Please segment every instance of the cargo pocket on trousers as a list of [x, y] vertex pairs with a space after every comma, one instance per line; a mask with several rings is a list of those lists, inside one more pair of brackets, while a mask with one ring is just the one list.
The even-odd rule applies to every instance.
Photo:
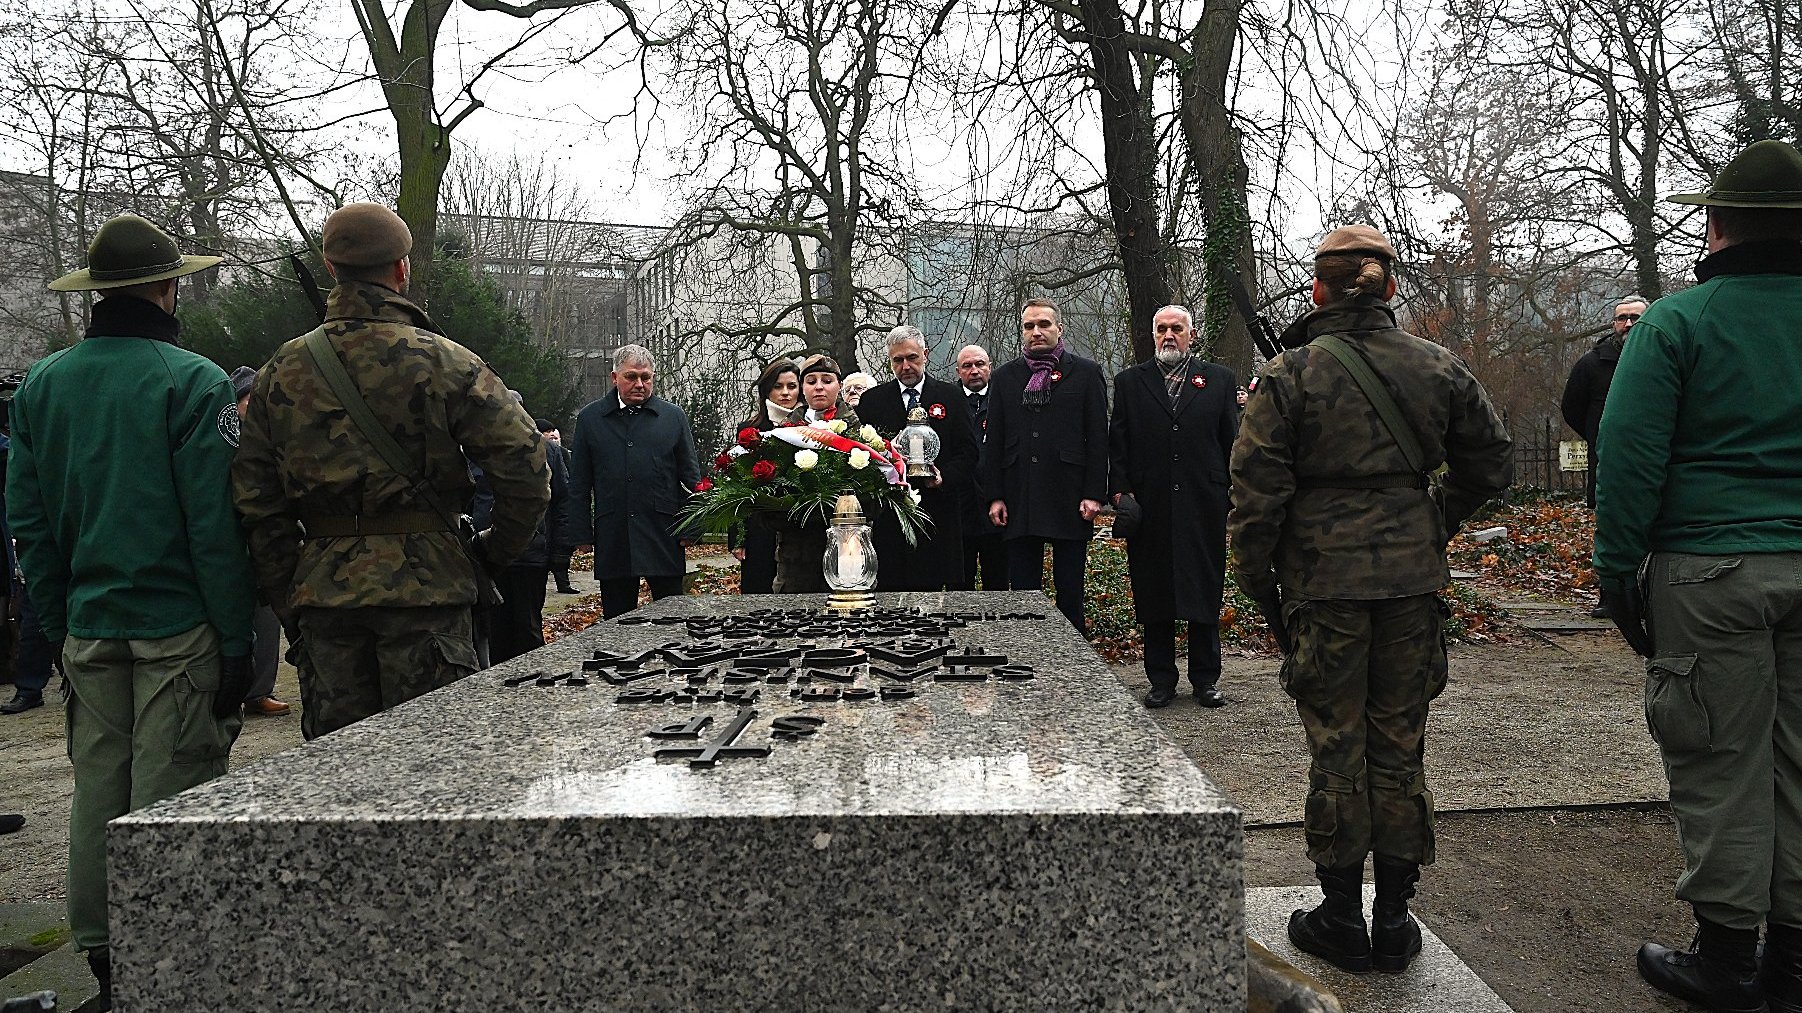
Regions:
[[[1308, 855], [1316, 855], [1330, 852], [1338, 836], [1338, 803], [1333, 793], [1322, 789], [1314, 789], [1306, 796], [1304, 807], [1304, 831]], [[1339, 863], [1332, 861], [1322, 863], [1331, 866]]]
[[433, 633], [431, 650], [436, 666], [433, 688], [441, 688], [473, 674], [479, 667], [473, 643], [469, 639], [441, 633]]
[[1645, 713], [1650, 733], [1663, 750], [1678, 752], [1702, 752], [1711, 750], [1712, 742], [1710, 717], [1695, 678], [1696, 654], [1655, 657], [1648, 661], [1645, 694]]
[[1281, 607], [1282, 619], [1291, 639], [1291, 650], [1283, 656], [1278, 675], [1280, 687], [1291, 699], [1302, 700], [1300, 693], [1306, 691], [1309, 685], [1308, 668], [1297, 660], [1303, 644], [1300, 634], [1300, 619], [1309, 606], [1308, 602], [1288, 602]]
[[186, 671], [174, 677], [173, 681], [178, 721], [178, 727], [172, 758], [175, 764], [195, 764], [222, 761], [228, 756], [234, 737], [227, 725], [213, 716], [213, 701], [220, 687], [221, 671], [216, 664], [208, 668]]
[[1428, 661], [1425, 699], [1430, 702], [1443, 693], [1449, 683], [1449, 666], [1446, 633], [1446, 626], [1451, 617], [1450, 605], [1443, 597], [1435, 596], [1433, 614], [1438, 624], [1433, 641], [1432, 653]]

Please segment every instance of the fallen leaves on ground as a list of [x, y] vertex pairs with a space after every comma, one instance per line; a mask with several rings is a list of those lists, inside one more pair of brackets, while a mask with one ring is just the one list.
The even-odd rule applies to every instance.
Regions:
[[[1448, 552], [1452, 567], [1478, 574], [1472, 583], [1487, 596], [1506, 600], [1531, 599], [1573, 604], [1590, 602], [1597, 584], [1590, 560], [1595, 518], [1577, 493], [1530, 492], [1516, 496], [1511, 504], [1487, 506], [1465, 524], [1460, 534], [1452, 540]], [[1478, 542], [1475, 534], [1497, 526], [1507, 529], [1505, 538]]]

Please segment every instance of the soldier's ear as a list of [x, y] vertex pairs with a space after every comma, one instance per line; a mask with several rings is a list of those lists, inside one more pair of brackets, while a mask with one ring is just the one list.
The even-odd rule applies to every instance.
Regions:
[[1389, 301], [1393, 298], [1397, 290], [1397, 285], [1395, 277], [1391, 273], [1386, 282], [1385, 287], [1384, 300]]
[[1325, 306], [1328, 301], [1328, 294], [1325, 286], [1317, 277], [1313, 282], [1311, 295], [1314, 305], [1319, 306]]

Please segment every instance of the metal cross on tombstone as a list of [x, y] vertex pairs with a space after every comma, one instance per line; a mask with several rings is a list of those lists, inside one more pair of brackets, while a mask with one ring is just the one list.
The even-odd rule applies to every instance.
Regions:
[[756, 711], [749, 707], [742, 707], [717, 738], [702, 745], [689, 747], [666, 747], [654, 750], [654, 759], [688, 759], [691, 768], [710, 768], [721, 758], [765, 758], [772, 752], [769, 746], [734, 746], [735, 742], [756, 717]]

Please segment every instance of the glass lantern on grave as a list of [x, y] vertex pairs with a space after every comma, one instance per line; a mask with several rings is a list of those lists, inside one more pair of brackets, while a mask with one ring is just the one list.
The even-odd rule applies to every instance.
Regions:
[[907, 462], [906, 477], [910, 479], [929, 478], [933, 475], [933, 465], [942, 447], [941, 436], [928, 424], [926, 410], [916, 406], [908, 412], [907, 419], [908, 424], [896, 435], [894, 442]]
[[877, 556], [858, 496], [844, 492], [837, 498], [823, 558], [824, 577], [832, 591], [827, 608], [840, 611], [868, 610], [874, 603], [873, 589], [877, 578]]

